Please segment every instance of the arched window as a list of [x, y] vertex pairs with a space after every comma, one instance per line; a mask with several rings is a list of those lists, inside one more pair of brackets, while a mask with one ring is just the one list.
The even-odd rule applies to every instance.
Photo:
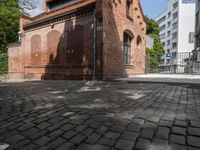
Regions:
[[126, 12], [127, 16], [129, 16], [130, 18], [131, 14], [131, 10], [132, 0], [126, 0]]
[[142, 48], [142, 40], [140, 36], [137, 36], [137, 47], [140, 51]]
[[130, 64], [131, 52], [131, 41], [133, 37], [131, 37], [129, 33], [125, 32], [124, 31], [123, 40], [123, 64], [126, 65]]

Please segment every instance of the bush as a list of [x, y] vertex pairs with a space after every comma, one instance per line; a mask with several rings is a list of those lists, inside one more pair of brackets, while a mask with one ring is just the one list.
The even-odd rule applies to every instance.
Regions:
[[8, 73], [8, 54], [6, 53], [0, 53], [0, 75], [4, 75]]

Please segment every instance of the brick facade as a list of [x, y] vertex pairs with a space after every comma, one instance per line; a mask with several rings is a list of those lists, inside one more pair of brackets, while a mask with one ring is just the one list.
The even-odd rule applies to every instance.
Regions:
[[[10, 78], [46, 79], [91, 79], [95, 71], [97, 79], [106, 79], [144, 73], [145, 59], [145, 50], [146, 26], [140, 5], [138, 0], [131, 1], [129, 16], [127, 16], [127, 2], [118, 0], [83, 0], [61, 8], [56, 10], [44, 13], [32, 18], [22, 16], [20, 20], [20, 30], [21, 42], [17, 44], [9, 46], [9, 74]], [[123, 65], [123, 38], [125, 32], [131, 36], [130, 64]]]

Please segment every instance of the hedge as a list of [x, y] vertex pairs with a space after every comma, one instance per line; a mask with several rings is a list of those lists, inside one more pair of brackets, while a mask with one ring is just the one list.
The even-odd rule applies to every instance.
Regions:
[[0, 75], [4, 75], [8, 73], [8, 54], [6, 53], [0, 53]]

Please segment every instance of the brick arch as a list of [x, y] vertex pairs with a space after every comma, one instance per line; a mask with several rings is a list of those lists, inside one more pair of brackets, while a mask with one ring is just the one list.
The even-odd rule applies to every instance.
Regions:
[[41, 36], [38, 34], [34, 35], [31, 37], [31, 64], [33, 65], [37, 65], [41, 64]]
[[58, 60], [56, 59], [58, 52], [59, 45], [60, 41], [60, 32], [56, 30], [52, 30], [54, 31], [50, 31], [47, 35], [47, 49], [48, 59], [48, 63], [58, 63]]
[[134, 39], [134, 34], [132, 33], [133, 32], [128, 29], [127, 29], [123, 31], [125, 32], [124, 33], [128, 34], [131, 38], [132, 39]]

